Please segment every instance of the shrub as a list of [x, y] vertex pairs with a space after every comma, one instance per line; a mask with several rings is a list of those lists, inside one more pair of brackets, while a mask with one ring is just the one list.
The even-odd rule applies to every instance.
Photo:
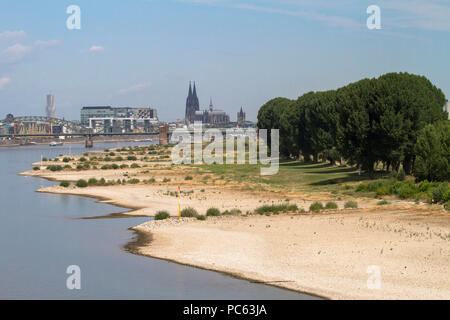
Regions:
[[206, 220], [206, 216], [202, 215], [198, 215], [196, 218], [198, 219], [196, 220], [201, 220], [202, 221]]
[[45, 157], [43, 157], [42, 160], [43, 161], [45, 162], [49, 160]]
[[377, 197], [381, 197], [389, 194], [390, 192], [389, 193], [389, 188], [386, 186], [383, 186], [379, 187], [376, 191], [376, 193]]
[[186, 175], [185, 180], [193, 180], [193, 177], [191, 176], [187, 176]]
[[260, 214], [268, 214], [272, 213], [274, 214], [278, 214], [281, 212], [294, 212], [298, 210], [298, 208], [296, 204], [281, 204], [279, 205], [266, 205], [259, 207], [255, 209], [255, 213]]
[[123, 158], [121, 156], [115, 157], [114, 161], [115, 160], [116, 161], [123, 161]]
[[403, 167], [399, 172], [397, 176], [397, 180], [400, 181], [404, 181], [406, 179], [406, 175], [404, 169], [403, 171]]
[[169, 178], [165, 178], [164, 177], [163, 182], [169, 182], [172, 180]]
[[390, 202], [386, 200], [380, 200], [382, 201], [378, 201], [377, 204], [378, 205], [386, 205], [390, 204]]
[[88, 160], [87, 159], [83, 157], [82, 156], [79, 160], [80, 162], [84, 162]]
[[220, 214], [221, 214], [219, 209], [215, 208], [209, 208], [206, 213], [206, 216], [220, 216]]
[[36, 171], [40, 170], [40, 167], [35, 166], [34, 168], [33, 166], [33, 170]]
[[49, 165], [51, 166], [47, 166], [47, 169], [53, 172], [57, 171], [61, 171], [63, 168], [59, 165]]
[[431, 190], [431, 197], [432, 201], [437, 203], [442, 202], [443, 202], [447, 199], [444, 198], [448, 197], [448, 188], [447, 184], [441, 184], [436, 187], [432, 189]]
[[194, 208], [188, 207], [181, 211], [181, 216], [184, 217], [197, 217], [199, 215], [197, 211]]
[[134, 164], [131, 164], [130, 168], [140, 168], [140, 166], [136, 163], [132, 163]]
[[105, 162], [109, 162], [113, 160], [112, 159], [111, 157], [105, 157], [104, 160]]
[[444, 208], [447, 210], [445, 211], [449, 211], [450, 213], [450, 201], [447, 201], [444, 205]]
[[348, 209], [349, 208], [358, 208], [358, 206], [357, 202], [353, 201], [349, 201], [345, 203], [344, 208]]
[[81, 179], [76, 182], [76, 186], [80, 188], [84, 188], [88, 186], [88, 185], [87, 181], [86, 181], [82, 179]]
[[367, 190], [367, 189], [366, 185], [362, 184], [361, 184], [356, 188], [356, 192], [366, 192]]
[[66, 157], [64, 157], [63, 160], [63, 162], [67, 163], [70, 162], [70, 158]]
[[429, 182], [428, 180], [423, 180], [425, 181], [420, 182], [419, 186], [419, 190], [422, 192], [427, 192], [430, 188], [432, 186]]
[[71, 169], [73, 168], [69, 165], [66, 165], [62, 168], [65, 169]]
[[170, 214], [166, 211], [158, 211], [155, 215], [154, 219], [157, 220], [162, 220], [170, 218]]
[[135, 156], [129, 156], [128, 155], [127, 160], [132, 161], [136, 161], [137, 159], [137, 157]]
[[114, 163], [111, 165], [111, 168], [117, 170], [115, 169], [119, 169], [119, 165], [118, 165]]
[[133, 179], [131, 179], [127, 182], [131, 184], [136, 184], [140, 182], [140, 180], [135, 178]]
[[88, 184], [91, 185], [96, 185], [98, 182], [96, 178], [91, 178], [88, 180]]
[[418, 191], [414, 184], [410, 183], [406, 184], [405, 184], [398, 189], [398, 194], [400, 198], [405, 199], [411, 198], [415, 198], [416, 195]]
[[61, 187], [65, 187], [66, 188], [70, 186], [70, 183], [67, 181], [62, 181], [60, 184]]
[[325, 206], [326, 209], [338, 209], [338, 205], [334, 202], [327, 202]]
[[311, 204], [309, 210], [312, 212], [319, 212], [324, 209], [324, 207], [322, 203], [320, 202], [315, 202]]

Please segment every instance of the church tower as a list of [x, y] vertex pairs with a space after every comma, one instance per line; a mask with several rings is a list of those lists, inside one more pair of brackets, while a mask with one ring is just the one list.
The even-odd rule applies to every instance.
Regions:
[[186, 104], [185, 119], [186, 124], [194, 123], [195, 119], [195, 112], [200, 110], [199, 109], [199, 100], [197, 96], [196, 87], [195, 83], [194, 81], [194, 86], [192, 91], [192, 85], [190, 81], [189, 85], [189, 89], [188, 96], [186, 100]]

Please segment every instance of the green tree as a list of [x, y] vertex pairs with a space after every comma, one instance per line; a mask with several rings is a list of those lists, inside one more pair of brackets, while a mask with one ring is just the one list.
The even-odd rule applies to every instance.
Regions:
[[446, 121], [444, 122], [439, 122], [433, 125], [428, 125], [420, 131], [415, 147], [416, 157], [414, 167], [414, 174], [419, 181], [425, 180], [432, 181], [446, 181], [450, 180], [450, 123]]

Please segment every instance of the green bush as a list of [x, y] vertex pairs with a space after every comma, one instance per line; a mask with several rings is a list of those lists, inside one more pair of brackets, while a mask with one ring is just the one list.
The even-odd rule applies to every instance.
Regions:
[[193, 177], [191, 176], [187, 176], [186, 175], [185, 180], [193, 180]]
[[63, 169], [62, 166], [58, 165], [49, 165], [51, 166], [47, 166], [47, 169], [53, 172], [57, 171], [61, 171]]
[[111, 165], [104, 165], [100, 168], [103, 170], [107, 170], [112, 168]]
[[398, 196], [403, 199], [415, 198], [417, 193], [418, 193], [418, 190], [413, 183], [409, 183], [401, 186], [398, 190]]
[[367, 190], [367, 188], [365, 184], [361, 184], [356, 188], [356, 192], [366, 192]]
[[121, 164], [120, 167], [120, 169], [128, 168], [129, 166], [126, 164]]
[[381, 197], [389, 194], [390, 192], [388, 187], [386, 186], [383, 186], [379, 187], [376, 191], [376, 193], [377, 197]]
[[88, 185], [87, 181], [86, 181], [82, 179], [81, 179], [76, 182], [76, 186], [80, 188], [84, 188], [88, 186]]
[[86, 158], [82, 157], [78, 160], [81, 162], [85, 162], [88, 160]]
[[119, 169], [119, 165], [118, 165], [114, 163], [112, 165], [111, 163], [111, 168], [115, 170], [118, 169]]
[[278, 214], [281, 212], [294, 212], [298, 210], [298, 208], [296, 204], [280, 204], [278, 205], [266, 205], [259, 207], [255, 209], [255, 213], [260, 214], [268, 214], [272, 213], [274, 214]]
[[220, 216], [220, 214], [221, 214], [219, 209], [215, 208], [209, 208], [206, 213], [206, 216]]
[[199, 215], [195, 218], [197, 218], [197, 220], [202, 220], [202, 221], [206, 220], [206, 216], [203, 215]]
[[448, 201], [444, 204], [444, 208], [448, 211], [450, 212], [450, 201]]
[[68, 163], [66, 162], [70, 162], [70, 158], [66, 157], [64, 157], [63, 160], [63, 162]]
[[33, 166], [33, 170], [36, 171], [40, 170], [40, 167], [35, 166], [34, 168]]
[[66, 188], [70, 186], [70, 182], [66, 181], [62, 181], [60, 184], [61, 187], [65, 187]]
[[334, 202], [327, 202], [325, 206], [326, 209], [338, 209], [338, 205]]
[[311, 204], [309, 210], [312, 212], [319, 212], [324, 209], [324, 207], [322, 203], [320, 202], [315, 202]]
[[344, 208], [348, 209], [349, 208], [358, 208], [358, 206], [357, 202], [353, 201], [349, 201], [345, 203]]
[[187, 207], [181, 211], [181, 216], [184, 217], [197, 217], [199, 215], [197, 211], [193, 208], [191, 207]]
[[163, 182], [169, 182], [172, 180], [169, 178], [165, 178], [164, 177]]
[[131, 164], [130, 168], [140, 168], [140, 166], [136, 163], [132, 163], [134, 164]]
[[431, 190], [431, 198], [433, 202], [437, 203], [442, 202], [446, 202], [448, 195], [448, 190], [449, 188], [447, 184], [445, 183], [443, 183], [432, 189]]
[[137, 157], [135, 156], [129, 156], [128, 155], [127, 160], [132, 161], [136, 161], [137, 159]]
[[397, 176], [397, 180], [400, 181], [404, 181], [406, 179], [406, 175], [404, 169], [403, 171], [403, 167], [399, 172]]
[[163, 220], [169, 218], [170, 218], [170, 214], [166, 211], [158, 211], [155, 215], [154, 219], [157, 220]]
[[90, 185], [94, 185], [98, 184], [98, 182], [96, 178], [91, 178], [88, 180], [88, 184]]
[[377, 205], [386, 205], [390, 204], [390, 202], [386, 200], [382, 200], [378, 202], [377, 201]]
[[130, 179], [128, 182], [128, 183], [133, 184], [137, 184], [141, 181], [139, 179], [133, 178], [135, 179]]
[[222, 211], [222, 215], [238, 215], [242, 213], [240, 209], [238, 209], [234, 208], [236, 209], [226, 210], [223, 212]]

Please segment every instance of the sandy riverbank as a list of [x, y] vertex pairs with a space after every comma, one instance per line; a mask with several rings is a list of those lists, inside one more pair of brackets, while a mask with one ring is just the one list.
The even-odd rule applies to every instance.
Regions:
[[[211, 218], [206, 221], [160, 222], [154, 220], [133, 228], [138, 231], [151, 234], [152, 242], [137, 250], [141, 254], [226, 273], [294, 290], [311, 293], [334, 299], [450, 299], [450, 222], [447, 214], [436, 212], [432, 213], [424, 208], [393, 207], [350, 211], [315, 215], [245, 216]], [[371, 265], [379, 266], [381, 273], [381, 289], [370, 290], [367, 286], [369, 275], [366, 270]]]
[[[164, 221], [149, 221], [133, 229], [153, 241], [133, 249], [140, 254], [222, 272], [290, 289], [314, 294], [334, 299], [450, 299], [450, 214], [437, 207], [398, 201], [386, 206], [377, 206], [377, 199], [357, 199], [360, 209], [343, 210], [345, 199], [337, 199], [326, 193], [300, 193], [242, 190], [241, 183], [230, 181], [183, 167], [172, 167], [167, 163], [140, 159], [136, 161], [120, 161], [124, 164], [138, 163], [141, 167], [112, 170], [72, 170], [53, 172], [44, 169], [26, 172], [22, 175], [40, 177], [57, 181], [74, 181], [93, 177], [113, 181], [124, 179], [140, 179], [140, 184], [120, 184], [108, 186], [90, 186], [86, 188], [52, 186], [37, 191], [42, 192], [79, 195], [97, 198], [104, 202], [132, 209], [128, 214], [133, 215], [153, 216], [158, 210], [166, 210], [173, 216], [178, 215], [178, 201], [175, 195], [178, 185], [183, 189], [182, 206], [194, 208], [203, 215], [209, 207], [216, 207], [223, 211], [238, 208], [243, 214], [239, 216], [224, 216], [200, 221], [188, 219], [172, 219]], [[266, 216], [246, 214], [265, 204], [278, 204], [288, 201], [307, 211], [312, 201], [334, 200], [341, 210], [323, 212], [319, 214], [301, 213]], [[369, 266], [379, 266], [381, 274], [381, 289], [369, 289], [366, 284], [370, 276], [366, 271]], [[193, 175], [194, 179], [186, 181], [186, 174]], [[79, 156], [69, 164], [80, 163]], [[154, 179], [152, 183], [141, 183], [149, 179]], [[45, 163], [50, 165], [62, 161]]]

